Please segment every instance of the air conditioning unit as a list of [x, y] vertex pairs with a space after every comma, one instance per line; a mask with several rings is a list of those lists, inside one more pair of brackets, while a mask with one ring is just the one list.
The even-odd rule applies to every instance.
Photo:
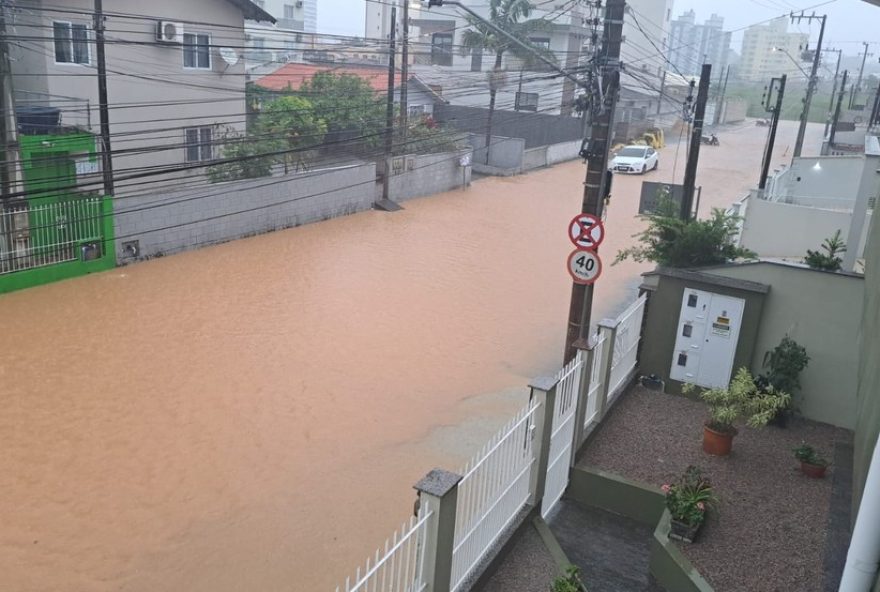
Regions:
[[296, 8], [302, 8], [303, 6], [303, 0], [296, 0], [295, 4]]
[[157, 22], [157, 41], [164, 43], [174, 43], [179, 44], [183, 42], [183, 24], [178, 22], [162, 21]]

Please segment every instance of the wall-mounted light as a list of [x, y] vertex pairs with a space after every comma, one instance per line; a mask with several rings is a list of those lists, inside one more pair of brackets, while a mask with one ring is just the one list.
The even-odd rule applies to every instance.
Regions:
[[821, 164], [818, 160], [813, 166], [812, 169], [816, 171], [821, 171], [822, 169]]

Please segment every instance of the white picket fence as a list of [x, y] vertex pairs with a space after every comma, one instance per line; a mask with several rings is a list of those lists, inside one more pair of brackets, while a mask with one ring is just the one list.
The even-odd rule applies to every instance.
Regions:
[[581, 372], [584, 361], [584, 351], [578, 351], [576, 357], [569, 362], [557, 376], [556, 396], [554, 405], [549, 457], [544, 495], [542, 499], [541, 516], [546, 517], [562, 496], [568, 483], [570, 464], [574, 443], [575, 413], [580, 393]]
[[[501, 537], [511, 530], [515, 520], [539, 494], [537, 466], [546, 461], [540, 512], [545, 518], [561, 499], [567, 486], [574, 454], [593, 427], [598, 424], [635, 372], [646, 298], [642, 295], [612, 323], [601, 323], [589, 351], [580, 351], [546, 386], [534, 387], [531, 401], [484, 446], [478, 455], [464, 467], [457, 485], [454, 532], [445, 551], [438, 550], [439, 522], [443, 520], [443, 511], [434, 521], [429, 520], [433, 514], [423, 505], [420, 514], [409, 521], [370, 558], [337, 592], [422, 592], [435, 574], [425, 573], [426, 565], [447, 567], [448, 588], [437, 592], [463, 592], [480, 575], [478, 570], [490, 549], [502, 543]], [[537, 427], [546, 425], [547, 413], [553, 414], [547, 429], [539, 430], [541, 438], [534, 438]], [[439, 554], [426, 563], [425, 548]]]
[[458, 590], [487, 551], [527, 503], [530, 492], [530, 474], [535, 464], [531, 436], [538, 405], [532, 402], [519, 412], [513, 420], [495, 435], [479, 454], [465, 468], [462, 479], [458, 486], [458, 494], [452, 568], [452, 591]]
[[424, 559], [426, 526], [433, 512], [423, 506], [418, 516], [414, 516], [400, 527], [391, 538], [386, 540], [383, 548], [376, 549], [375, 557], [367, 559], [363, 572], [358, 568], [353, 579], [347, 578], [344, 587], [337, 587], [335, 592], [421, 592], [426, 586], [424, 579]]

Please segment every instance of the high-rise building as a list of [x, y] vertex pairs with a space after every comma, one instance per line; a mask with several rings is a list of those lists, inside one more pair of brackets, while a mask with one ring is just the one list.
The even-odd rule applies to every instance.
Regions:
[[317, 0], [252, 0], [258, 5], [277, 19], [277, 28], [315, 33], [317, 29]]
[[790, 77], [802, 76], [800, 66], [802, 61], [801, 54], [810, 39], [808, 34], [787, 31], [787, 21], [785, 17], [780, 17], [765, 25], [756, 25], [748, 28], [744, 33], [739, 70], [740, 79], [751, 81], [763, 81], [775, 76], [786, 74]]
[[684, 13], [677, 19], [671, 22], [669, 40], [669, 59], [675, 70], [683, 75], [699, 75], [703, 63], [711, 64], [713, 74], [721, 72], [727, 66], [730, 46], [731, 33], [723, 31], [723, 18], [714, 14], [703, 24], [696, 24], [695, 12], [691, 10]]

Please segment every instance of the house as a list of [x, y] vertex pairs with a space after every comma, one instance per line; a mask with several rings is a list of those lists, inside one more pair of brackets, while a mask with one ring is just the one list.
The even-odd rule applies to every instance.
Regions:
[[[109, 5], [105, 14], [107, 86], [114, 169], [118, 194], [143, 190], [145, 184], [156, 180], [155, 173], [191, 164], [191, 170], [174, 176], [202, 177], [201, 165], [216, 158], [216, 143], [226, 132], [243, 132], [245, 125], [245, 70], [239, 54], [244, 45], [244, 20], [274, 22], [272, 16], [249, 0], [195, 0], [166, 4], [119, 0]], [[17, 107], [40, 106], [56, 109], [63, 125], [74, 124], [86, 131], [99, 131], [97, 60], [91, 0], [21, 0], [13, 4], [7, 26], [13, 39], [11, 59]], [[148, 172], [146, 178], [131, 179]]]

